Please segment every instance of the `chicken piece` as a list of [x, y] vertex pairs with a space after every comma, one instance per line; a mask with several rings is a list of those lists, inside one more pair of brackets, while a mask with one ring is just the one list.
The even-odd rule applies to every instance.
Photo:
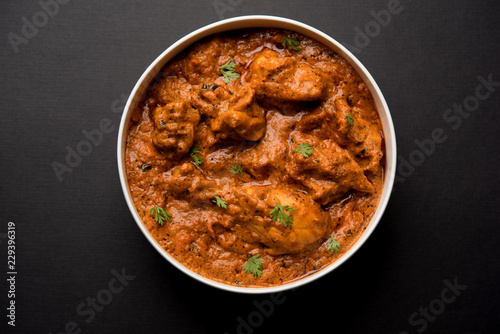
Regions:
[[205, 122], [200, 122], [195, 129], [194, 138], [194, 142], [197, 143], [203, 143], [203, 146], [207, 148], [212, 148], [218, 141], [214, 133], [210, 128]]
[[[365, 170], [374, 172], [379, 166], [379, 162], [383, 155], [382, 150], [382, 135], [379, 130], [382, 126], [374, 127], [371, 122], [379, 122], [378, 115], [375, 109], [371, 111], [374, 116], [372, 121], [364, 119], [359, 115], [367, 113], [362, 111], [358, 106], [351, 107], [348, 103], [346, 98], [337, 98], [335, 101], [335, 117], [339, 134], [343, 144], [348, 146], [349, 150], [354, 153], [354, 158], [359, 165]], [[346, 114], [350, 114], [352, 118], [352, 124], [348, 125]], [[362, 107], [374, 109], [369, 105], [364, 105], [361, 101]]]
[[276, 51], [266, 50], [257, 58], [252, 63], [250, 69], [251, 73], [251, 85], [255, 89], [258, 99], [264, 98], [273, 100], [298, 102], [296, 101], [310, 101], [321, 100], [324, 96], [326, 84], [321, 71], [306, 64], [302, 63], [291, 57], [279, 57]]
[[[165, 185], [164, 193], [167, 197], [166, 202], [173, 201], [187, 203], [186, 208], [191, 208], [190, 211], [194, 210], [193, 215], [199, 221], [193, 220], [194, 225], [200, 223], [205, 224], [212, 238], [216, 239], [218, 234], [216, 226], [219, 225], [227, 229], [231, 228], [235, 219], [233, 215], [235, 211], [238, 212], [238, 207], [232, 203], [236, 202], [234, 195], [231, 191], [234, 187], [234, 183], [227, 179], [212, 178], [207, 176], [198, 168], [190, 163], [186, 162], [180, 166], [174, 168], [163, 174], [164, 178], [161, 183]], [[227, 203], [231, 203], [229, 207], [222, 207], [217, 204], [216, 195]], [[186, 218], [190, 219], [190, 215]]]
[[266, 128], [265, 112], [258, 104], [255, 98], [255, 92], [248, 83], [239, 88], [236, 92], [229, 91], [229, 88], [223, 87], [219, 87], [213, 91], [200, 91], [198, 97], [193, 99], [193, 106], [198, 109], [201, 113], [209, 117], [208, 122], [212, 131], [221, 139], [230, 138], [238, 140], [244, 140], [257, 141], [264, 135]]
[[264, 135], [266, 128], [265, 112], [257, 103], [255, 96], [255, 92], [248, 84], [243, 86], [229, 101], [227, 108], [222, 107], [219, 111], [217, 118], [211, 122], [211, 126], [214, 132], [218, 133], [222, 136], [228, 136], [234, 139], [241, 139], [253, 141], [257, 141]]
[[188, 100], [191, 98], [192, 90], [192, 86], [182, 77], [169, 76], [164, 78], [160, 81], [152, 85], [152, 87], [147, 90], [153, 89], [153, 95], [156, 99], [156, 100], [162, 104], [168, 104], [176, 101], [183, 100]]
[[[295, 132], [291, 135], [294, 144], [289, 151], [289, 162], [286, 167], [288, 172], [291, 177], [300, 182], [309, 189], [313, 199], [323, 205], [325, 205], [352, 189], [363, 192], [370, 193], [374, 191], [373, 185], [369, 181], [365, 175], [363, 170], [351, 157], [348, 152], [339, 147], [333, 140], [320, 140], [315, 137]], [[307, 157], [299, 152], [293, 152], [298, 148], [299, 144], [310, 144], [313, 153]]]
[[192, 164], [187, 162], [172, 169], [164, 174], [164, 184], [166, 184], [166, 192], [175, 199], [193, 201], [201, 205], [206, 205], [210, 199], [217, 195], [218, 191], [223, 188], [223, 180], [215, 179], [209, 179], [197, 168]]
[[152, 135], [152, 140], [156, 147], [173, 157], [178, 157], [187, 153], [192, 145], [194, 136], [194, 129], [200, 120], [200, 116], [198, 112], [192, 108], [189, 102], [185, 100], [170, 103], [162, 107], [158, 107], [153, 110], [153, 117], [154, 129]]
[[[247, 228], [257, 234], [259, 241], [269, 247], [267, 253], [275, 255], [300, 252], [310, 250], [327, 236], [330, 219], [329, 214], [325, 211], [307, 195], [292, 189], [282, 188], [276, 188], [272, 186], [253, 186], [239, 189], [239, 204], [242, 210], [236, 218], [245, 221]], [[282, 211], [293, 219], [291, 226], [287, 226], [277, 219], [274, 223], [270, 217], [270, 213], [278, 204], [286, 208]]]
[[204, 43], [196, 43], [192, 48], [188, 54], [184, 56], [182, 69], [184, 77], [188, 79], [191, 84], [196, 85], [205, 82], [212, 82], [217, 79], [220, 75], [218, 68], [219, 58], [223, 53], [225, 45], [218, 36], [210, 38], [212, 39]]
[[218, 110], [216, 106], [219, 106], [222, 102], [230, 99], [231, 95], [229, 90], [225, 87], [217, 86], [213, 89], [203, 89], [201, 85], [200, 85], [192, 96], [191, 102], [193, 107], [201, 114], [210, 118], [216, 118], [218, 114]]
[[267, 112], [268, 124], [265, 135], [253, 149], [249, 151], [241, 157], [241, 162], [246, 171], [258, 179], [268, 178], [274, 171], [283, 172], [281, 168], [282, 164], [286, 157], [287, 142], [289, 130], [295, 122], [290, 118], [283, 115], [276, 111], [271, 110]]
[[382, 149], [382, 135], [377, 127], [370, 126], [371, 124], [362, 119], [358, 119], [352, 129], [349, 133], [349, 137], [357, 137], [359, 141], [355, 144], [350, 144], [349, 147], [350, 151], [354, 153], [354, 158], [359, 165], [366, 171], [375, 172], [380, 166], [380, 161], [383, 156]]

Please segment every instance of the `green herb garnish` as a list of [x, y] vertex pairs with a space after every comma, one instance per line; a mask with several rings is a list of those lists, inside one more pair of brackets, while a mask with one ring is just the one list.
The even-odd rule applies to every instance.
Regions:
[[194, 159], [194, 161], [197, 165], [201, 165], [201, 164], [203, 161], [203, 157], [200, 157], [196, 156], [196, 153], [199, 153], [200, 149], [199, 145], [194, 147], [192, 147], [189, 152], [190, 157]]
[[262, 258], [258, 258], [261, 256], [258, 254], [248, 259], [246, 264], [245, 264], [243, 268], [247, 274], [253, 274], [254, 278], [261, 277], [262, 273], [263, 269], [262, 264], [264, 261]]
[[294, 38], [284, 37], [284, 38], [281, 42], [281, 43], [286, 50], [287, 45], [288, 43], [288, 48], [292, 50], [298, 50], [302, 48], [298, 45], [300, 45], [300, 41]]
[[228, 171], [233, 174], [237, 174], [241, 176], [244, 174], [244, 170], [242, 166], [241, 165], [233, 164], [231, 169]]
[[225, 209], [227, 209], [227, 202], [226, 202], [219, 197], [220, 196], [215, 196], [216, 201], [216, 205], [219, 207], [221, 207]]
[[171, 220], [172, 215], [167, 212], [164, 208], [159, 207], [155, 205], [149, 212], [157, 223], [163, 226], [164, 225], [164, 221], [170, 222]]
[[313, 154], [313, 150], [311, 149], [311, 145], [307, 143], [303, 143], [299, 145], [292, 153], [301, 153], [305, 158], [309, 157], [309, 155]]
[[327, 243], [327, 249], [331, 251], [333, 254], [333, 252], [337, 253], [339, 252], [339, 248], [341, 245], [340, 243], [335, 240], [333, 236], [332, 235]]
[[346, 118], [348, 126], [353, 126], [354, 122], [353, 116], [350, 112], [349, 114], [346, 114]]
[[[287, 206], [281, 206], [280, 204], [276, 203], [276, 205], [270, 213], [270, 216], [274, 223], [277, 220], [280, 224], [291, 228], [293, 223], [293, 218], [291, 215], [292, 212], [297, 210], [295, 208]], [[290, 215], [287, 215], [284, 211], [289, 211]]]
[[224, 77], [224, 82], [229, 85], [230, 80], [239, 78], [240, 75], [237, 73], [235, 73], [236, 67], [236, 63], [235, 63], [231, 60], [230, 60], [218, 68]]

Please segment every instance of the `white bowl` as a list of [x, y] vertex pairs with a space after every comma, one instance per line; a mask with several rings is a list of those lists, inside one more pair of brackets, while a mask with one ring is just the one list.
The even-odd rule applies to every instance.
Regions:
[[[372, 233], [380, 220], [389, 200], [394, 183], [397, 157], [396, 150], [396, 139], [392, 119], [386, 102], [379, 88], [370, 74], [355, 56], [337, 41], [319, 30], [300, 22], [280, 17], [256, 15], [257, 16], [243, 16], [220, 21], [201, 28], [187, 35], [176, 42], [155, 59], [142, 75], [136, 84], [129, 97], [123, 113], [118, 135], [117, 155], [120, 181], [127, 204], [139, 228], [152, 245], [163, 257], [180, 270], [189, 276], [211, 286], [233, 292], [253, 294], [260, 293], [272, 293], [295, 288], [315, 280], [329, 273], [338, 267], [353, 255], [364, 243]], [[248, 28], [277, 28], [295, 31], [322, 43], [348, 61], [359, 74], [370, 89], [379, 112], [384, 132], [386, 153], [384, 184], [382, 195], [376, 211], [366, 229], [357, 241], [344, 255], [328, 266], [308, 276], [282, 285], [269, 287], [238, 287], [214, 281], [195, 273], [181, 264], [165, 251], [150, 234], [141, 220], [131, 198], [125, 170], [125, 152], [127, 132], [132, 111], [142, 99], [146, 90], [159, 72], [172, 58], [195, 42], [207, 36], [231, 30]]]

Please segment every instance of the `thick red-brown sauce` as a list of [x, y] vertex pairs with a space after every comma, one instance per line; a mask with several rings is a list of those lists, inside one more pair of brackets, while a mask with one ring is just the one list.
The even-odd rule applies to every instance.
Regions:
[[[370, 91], [348, 62], [318, 42], [292, 31], [264, 29], [231, 32], [212, 36], [196, 43], [168, 63], [148, 90], [144, 99], [132, 115], [126, 146], [126, 173], [134, 204], [146, 227], [159, 244], [179, 262], [196, 273], [213, 280], [236, 286], [273, 286], [292, 281], [310, 274], [330, 264], [343, 255], [363, 233], [378, 204], [383, 184], [383, 160], [384, 144], [381, 123]], [[276, 203], [294, 207], [292, 228], [271, 220], [270, 213]], [[247, 259], [258, 254], [263, 260], [262, 277], [255, 277], [243, 270]], [[219, 68], [230, 60], [234, 61], [239, 76], [226, 84]], [[172, 216], [170, 221], [160, 226], [149, 212], [155, 205], [166, 209]], [[285, 49], [281, 43], [284, 37], [295, 38], [300, 41], [300, 50]], [[295, 150], [303, 143], [310, 144], [313, 153], [306, 157]], [[341, 244], [338, 254], [329, 250], [327, 244], [331, 236]], [[188, 152], [195, 147], [201, 148], [195, 156], [204, 158], [198, 166]], [[230, 173], [233, 165], [242, 165], [243, 175]], [[215, 195], [227, 202], [227, 208], [216, 206]]]

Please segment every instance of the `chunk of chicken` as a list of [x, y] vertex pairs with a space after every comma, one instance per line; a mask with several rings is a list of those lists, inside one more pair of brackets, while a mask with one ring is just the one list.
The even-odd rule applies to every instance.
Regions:
[[279, 57], [278, 53], [270, 50], [266, 50], [257, 58], [252, 63], [250, 68], [251, 72], [251, 83], [255, 90], [258, 98], [265, 98], [274, 100], [289, 101], [313, 101], [323, 99], [326, 85], [321, 70], [313, 68], [309, 65], [302, 63], [291, 57]]
[[349, 147], [354, 154], [354, 158], [357, 162], [364, 170], [374, 172], [380, 167], [380, 161], [383, 156], [382, 149], [382, 136], [378, 128], [372, 126], [366, 121], [362, 119], [358, 119], [357, 124], [354, 125], [352, 130], [349, 134], [349, 137], [354, 136], [358, 137], [359, 142], [350, 145]]
[[219, 190], [223, 189], [223, 184], [222, 180], [216, 179], [209, 179], [197, 168], [192, 164], [187, 162], [163, 174], [167, 193], [177, 199], [197, 202], [194, 204], [206, 205], [210, 199], [217, 195]]
[[[315, 137], [303, 134], [298, 132], [294, 132], [291, 137], [296, 146], [290, 147], [289, 162], [286, 167], [290, 176], [300, 182], [308, 188], [314, 200], [324, 205], [330, 202], [344, 194], [351, 189], [368, 193], [372, 193], [374, 189], [372, 185], [364, 174], [363, 170], [351, 157], [348, 153], [340, 147], [332, 140], [320, 140]], [[313, 152], [310, 156], [306, 157], [302, 154], [298, 152], [292, 152], [302, 143], [310, 144]]]
[[265, 112], [258, 104], [255, 98], [255, 91], [249, 84], [245, 84], [234, 92], [225, 87], [220, 87], [213, 91], [200, 91], [198, 97], [193, 99], [193, 105], [203, 114], [209, 117], [208, 122], [212, 131], [221, 139], [230, 138], [238, 140], [244, 140], [257, 141], [264, 135], [266, 128]]
[[168, 104], [176, 101], [183, 100], [188, 100], [191, 98], [192, 90], [192, 86], [182, 77], [169, 76], [164, 78], [160, 81], [152, 86], [154, 90], [153, 95], [156, 99], [156, 100], [162, 104]]
[[[329, 214], [325, 211], [307, 195], [292, 189], [282, 188], [276, 188], [272, 186], [254, 186], [241, 189], [242, 193], [239, 201], [242, 211], [238, 216], [244, 219], [248, 228], [258, 235], [259, 241], [269, 247], [268, 253], [274, 255], [299, 252], [309, 250], [323, 240], [328, 233], [330, 218]], [[293, 219], [292, 226], [288, 227], [277, 219], [274, 223], [269, 217], [270, 213], [277, 204], [294, 209], [289, 211], [286, 208], [282, 211]]]
[[218, 67], [219, 59], [224, 50], [225, 45], [217, 36], [204, 43], [196, 43], [189, 52], [183, 59], [183, 65], [181, 70], [190, 83], [194, 85], [200, 84], [201, 82], [214, 81], [220, 74]]
[[[382, 126], [377, 127], [371, 126], [370, 121], [358, 116], [362, 114], [358, 107], [351, 107], [345, 98], [337, 98], [335, 101], [335, 117], [338, 131], [344, 144], [349, 146], [349, 148], [354, 154], [354, 158], [363, 169], [369, 171], [374, 171], [379, 167], [379, 162], [383, 155], [382, 150], [382, 135], [379, 130]], [[351, 126], [347, 122], [347, 114], [351, 115], [353, 119]], [[368, 108], [372, 108], [371, 105], [363, 105], [365, 113]], [[371, 122], [379, 122], [378, 115]], [[372, 110], [373, 115], [377, 114], [376, 110]], [[363, 101], [357, 103], [362, 105]]]
[[241, 161], [246, 170], [257, 179], [261, 179], [265, 177], [269, 177], [275, 171], [282, 172], [281, 166], [286, 157], [287, 141], [289, 128], [293, 125], [293, 120], [282, 115], [278, 112], [274, 111], [268, 111], [268, 115], [269, 123], [265, 135], [253, 149], [243, 156]]
[[205, 224], [212, 238], [216, 239], [218, 234], [217, 230], [222, 233], [220, 230], [213, 227], [219, 225], [226, 229], [232, 228], [234, 219], [229, 213], [229, 211], [216, 205], [215, 196], [219, 196], [230, 202], [235, 202], [229, 191], [232, 185], [223, 179], [216, 179], [210, 178], [204, 175], [201, 170], [190, 163], [187, 162], [170, 170], [163, 174], [163, 179], [161, 184], [165, 185], [163, 192], [166, 196], [166, 202], [173, 201], [183, 203], [178, 205], [189, 208], [195, 218], [192, 221], [190, 216], [186, 217], [194, 226], [198, 224]]
[[153, 110], [153, 117], [154, 129], [152, 135], [152, 140], [156, 147], [173, 157], [178, 157], [187, 153], [192, 145], [194, 136], [194, 129], [200, 120], [200, 116], [198, 112], [192, 108], [189, 102], [185, 100], [170, 103], [162, 107], [158, 107]]
[[218, 114], [218, 117], [211, 122], [212, 129], [217, 133], [221, 133], [235, 139], [241, 139], [253, 141], [257, 141], [264, 135], [266, 128], [265, 112], [257, 103], [255, 96], [255, 92], [248, 84], [241, 87], [229, 101], [227, 108], [223, 105]]

